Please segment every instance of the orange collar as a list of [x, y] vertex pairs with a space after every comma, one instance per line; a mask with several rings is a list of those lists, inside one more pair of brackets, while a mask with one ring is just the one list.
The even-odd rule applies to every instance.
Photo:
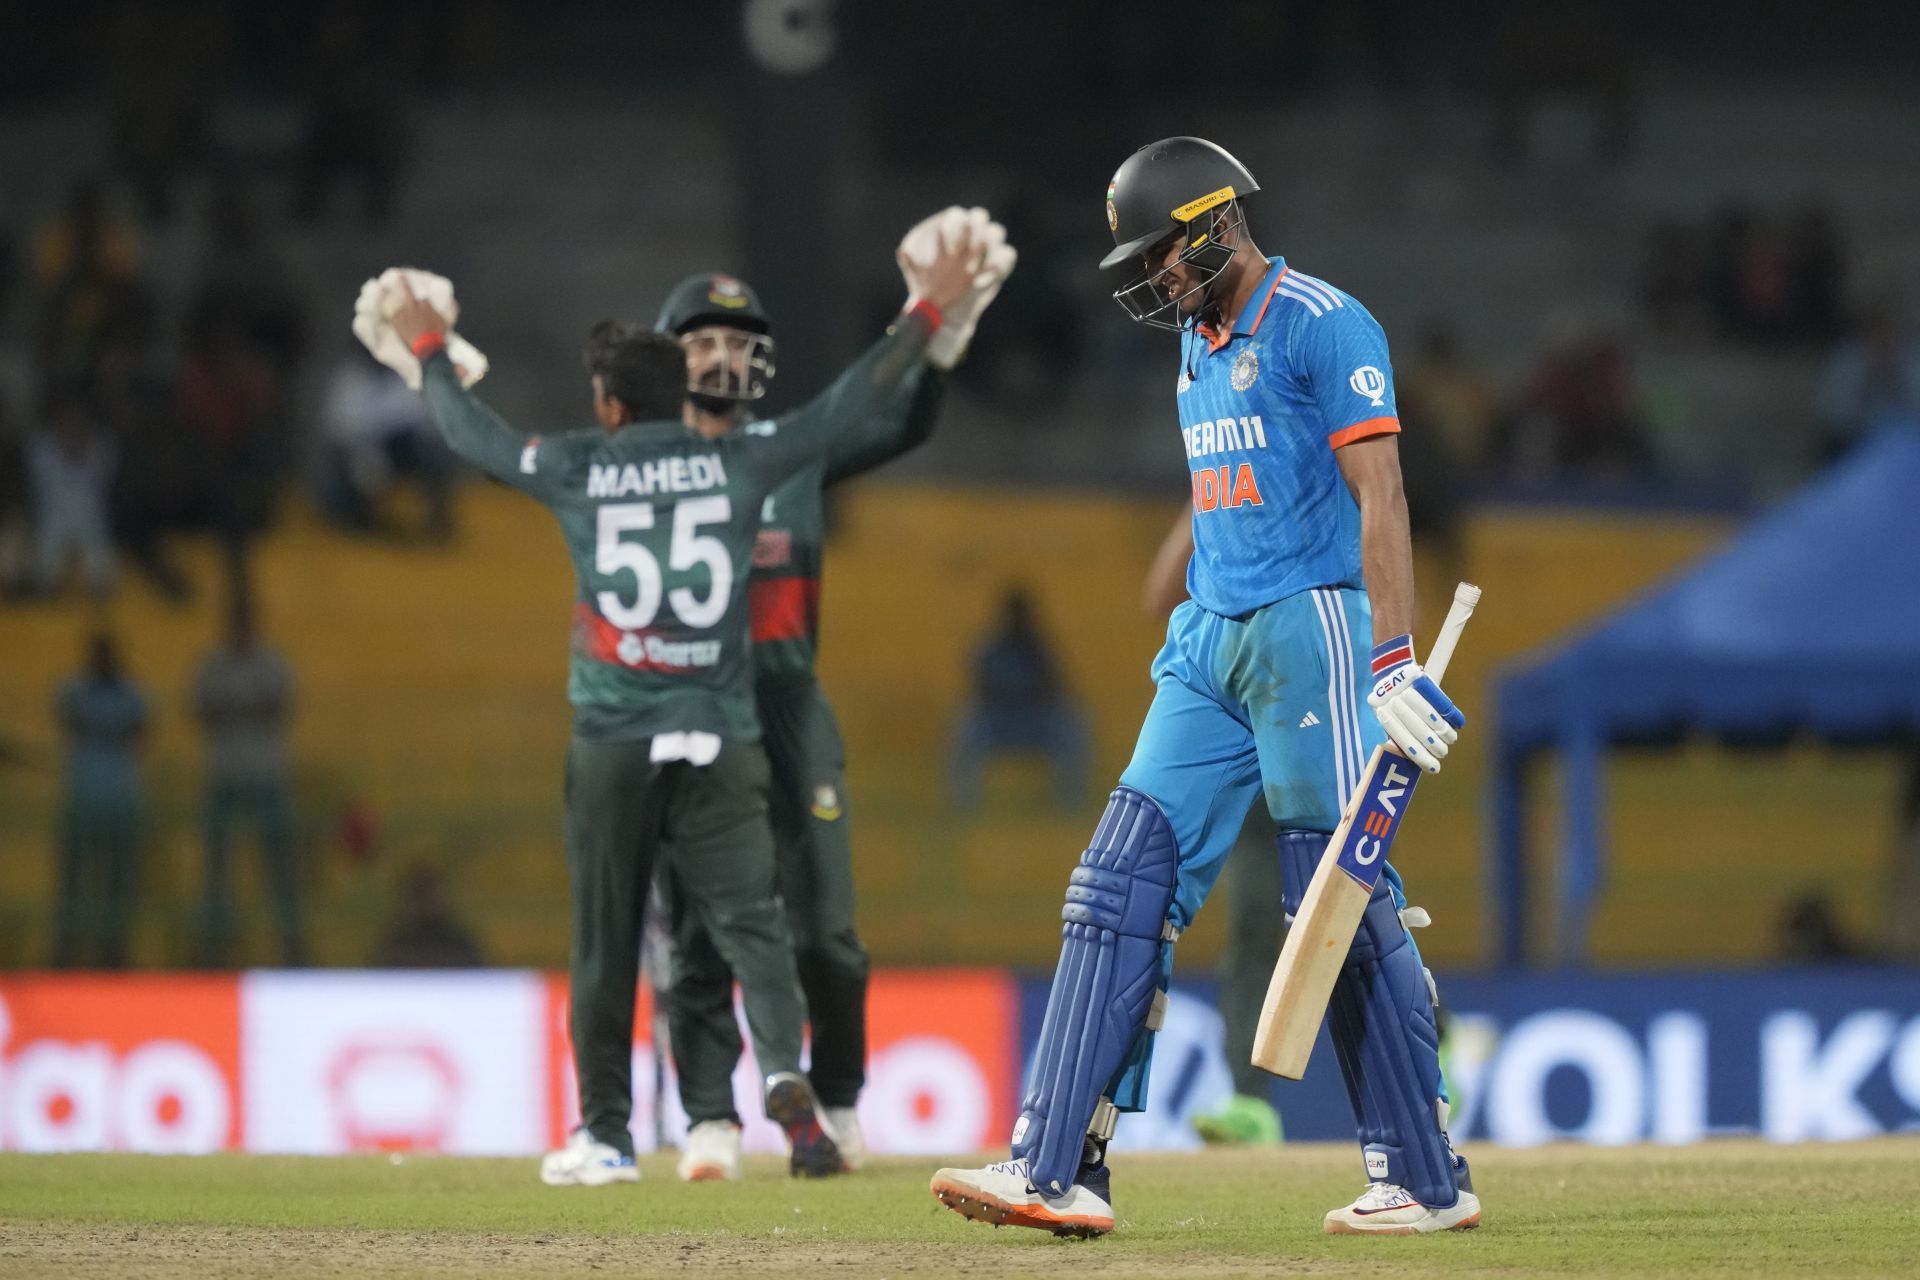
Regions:
[[[1272, 297], [1279, 285], [1286, 277], [1290, 268], [1283, 266], [1263, 295], [1252, 325], [1247, 332], [1248, 336], [1256, 333], [1264, 318]], [[1233, 330], [1230, 325], [1223, 333], [1208, 324], [1196, 325], [1196, 332], [1207, 341], [1209, 354], [1215, 353], [1227, 344], [1233, 335]]]

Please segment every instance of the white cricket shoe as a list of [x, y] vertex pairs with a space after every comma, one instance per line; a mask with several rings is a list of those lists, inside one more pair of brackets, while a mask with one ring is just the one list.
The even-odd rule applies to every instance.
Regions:
[[819, 1116], [822, 1126], [838, 1148], [842, 1159], [848, 1170], [856, 1170], [863, 1166], [865, 1153], [864, 1141], [856, 1107], [822, 1107]]
[[1401, 1235], [1470, 1229], [1479, 1226], [1482, 1206], [1473, 1192], [1461, 1189], [1454, 1205], [1444, 1209], [1430, 1208], [1415, 1199], [1401, 1187], [1384, 1183], [1372, 1183], [1362, 1195], [1349, 1205], [1330, 1211], [1324, 1219], [1323, 1228], [1327, 1234], [1368, 1234]]
[[[1112, 1206], [1102, 1193], [1078, 1182], [1060, 1197], [1045, 1197], [1031, 1184], [1025, 1159], [1016, 1159], [977, 1169], [940, 1169], [932, 1178], [929, 1189], [942, 1204], [966, 1218], [996, 1226], [1013, 1225], [1049, 1231], [1055, 1235], [1091, 1238], [1111, 1232], [1115, 1226]], [[1103, 1165], [1099, 1182], [1107, 1182]]]
[[742, 1139], [740, 1126], [729, 1120], [710, 1120], [694, 1125], [689, 1132], [686, 1147], [678, 1163], [677, 1170], [680, 1179], [688, 1182], [711, 1181], [735, 1181], [741, 1179], [741, 1161]]
[[585, 1128], [574, 1130], [564, 1147], [543, 1157], [540, 1172], [541, 1181], [550, 1186], [602, 1186], [617, 1182], [639, 1182], [640, 1174], [632, 1156], [623, 1154], [610, 1145], [596, 1141]]

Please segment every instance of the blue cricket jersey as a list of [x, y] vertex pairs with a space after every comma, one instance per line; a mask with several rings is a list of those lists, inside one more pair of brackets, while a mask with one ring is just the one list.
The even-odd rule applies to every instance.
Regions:
[[1184, 333], [1176, 402], [1192, 479], [1194, 551], [1188, 573], [1188, 592], [1200, 607], [1236, 618], [1313, 587], [1363, 587], [1360, 551], [1360, 513], [1335, 461], [1334, 449], [1356, 441], [1399, 430], [1387, 344], [1382, 328], [1356, 299], [1276, 258], [1226, 335], [1199, 326]]

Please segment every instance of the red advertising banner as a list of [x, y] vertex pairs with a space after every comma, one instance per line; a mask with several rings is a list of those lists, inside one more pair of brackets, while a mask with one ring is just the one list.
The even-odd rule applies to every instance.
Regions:
[[192, 1154], [239, 1145], [242, 1119], [237, 978], [230, 976], [24, 975], [0, 977], [0, 1148], [33, 1151], [98, 1149]]
[[[517, 971], [426, 972], [258, 971], [236, 976], [32, 975], [0, 978], [0, 1149], [196, 1152], [227, 1148], [319, 1154], [374, 1150], [529, 1155], [562, 1141], [577, 1117], [564, 976]], [[1010, 1126], [1017, 1061], [1018, 991], [1008, 974], [982, 971], [879, 972], [871, 979], [869, 1082], [859, 1108], [869, 1149], [877, 1153], [949, 1153], [998, 1145]], [[636, 1023], [634, 1132], [641, 1150], [678, 1143], [686, 1128], [669, 1062], [656, 1061], [651, 1001], [643, 986]], [[760, 1070], [748, 1052], [735, 1070], [732, 1083], [749, 1150], [782, 1151], [782, 1136], [760, 1113]]]

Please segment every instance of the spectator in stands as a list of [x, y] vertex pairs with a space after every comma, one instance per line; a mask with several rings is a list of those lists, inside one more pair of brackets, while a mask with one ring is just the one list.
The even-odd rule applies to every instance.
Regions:
[[417, 483], [427, 503], [423, 536], [432, 541], [444, 541], [452, 535], [452, 460], [427, 414], [422, 396], [408, 389], [402, 379], [356, 346], [336, 367], [327, 386], [320, 414], [323, 448], [320, 500], [324, 511], [341, 526], [362, 533], [382, 530], [381, 500], [397, 478], [408, 478]]
[[1836, 963], [1864, 959], [1862, 949], [1847, 933], [1828, 895], [1817, 890], [1803, 893], [1788, 902], [1783, 909], [1778, 926], [1781, 958], [1789, 963], [1808, 964]]
[[1531, 159], [1533, 114], [1547, 102], [1577, 96], [1593, 115], [1593, 152], [1603, 160], [1618, 161], [1626, 152], [1632, 136], [1633, 112], [1630, 51], [1626, 21], [1607, 0], [1563, 0], [1551, 6], [1529, 5], [1504, 6], [1492, 33], [1493, 150], [1500, 161], [1517, 165]]
[[181, 604], [192, 598], [192, 584], [166, 553], [171, 533], [211, 526], [212, 470], [206, 451], [180, 430], [172, 415], [173, 386], [138, 333], [124, 328], [109, 335], [94, 361], [94, 397], [104, 424], [122, 456], [108, 503], [115, 541], [134, 566], [146, 575], [164, 598]]
[[1736, 337], [1759, 343], [1789, 342], [1798, 336], [1800, 321], [1795, 311], [1793, 246], [1785, 231], [1767, 219], [1753, 227], [1740, 260], [1734, 284], [1733, 332]]
[[1561, 478], [1645, 472], [1655, 461], [1647, 439], [1641, 405], [1624, 344], [1616, 334], [1590, 327], [1583, 319], [1566, 315], [1550, 325], [1548, 346], [1523, 383], [1514, 414], [1510, 451], [1520, 471]]
[[53, 964], [59, 967], [121, 968], [126, 962], [141, 820], [140, 748], [149, 720], [147, 697], [124, 675], [113, 638], [103, 631], [90, 637], [86, 669], [60, 689], [55, 700], [56, 714], [68, 738], [60, 835], [59, 901]]
[[205, 830], [206, 857], [204, 962], [211, 968], [227, 963], [232, 931], [228, 879], [234, 835], [243, 821], [251, 825], [258, 841], [281, 936], [284, 962], [291, 967], [306, 964], [296, 862], [288, 726], [294, 701], [294, 680], [285, 659], [257, 639], [249, 592], [244, 579], [231, 583], [225, 643], [202, 662], [193, 689], [193, 708], [205, 735], [207, 751]]
[[1806, 207], [1789, 224], [1776, 216], [1759, 214], [1741, 204], [1728, 204], [1715, 215], [1710, 226], [1702, 286], [1708, 308], [1722, 333], [1749, 342], [1774, 345], [1830, 341], [1837, 332], [1844, 307], [1847, 266], [1843, 243], [1830, 213], [1818, 205]]
[[1821, 432], [1821, 453], [1826, 459], [1837, 456], [1875, 428], [1896, 420], [1920, 425], [1920, 350], [1905, 333], [1896, 305], [1889, 299], [1874, 304], [1864, 312], [1855, 333], [1828, 357], [1815, 404]]
[[1789, 288], [1798, 336], [1808, 341], [1824, 343], [1834, 340], [1842, 332], [1846, 302], [1847, 263], [1839, 231], [1829, 210], [1813, 204], [1802, 210], [1788, 230], [1790, 283]]
[[95, 180], [83, 180], [72, 187], [65, 212], [40, 232], [33, 251], [33, 280], [40, 300], [37, 326], [39, 363], [43, 375], [71, 378], [84, 371], [104, 335], [118, 325], [138, 323], [146, 305], [137, 277], [137, 245], [133, 234], [109, 214], [104, 188]]
[[1415, 545], [1440, 558], [1440, 578], [1450, 580], [1464, 570], [1464, 552], [1460, 537], [1461, 506], [1472, 471], [1489, 463], [1503, 414], [1498, 391], [1491, 378], [1464, 355], [1453, 331], [1441, 323], [1431, 323], [1422, 334], [1416, 354], [1399, 377], [1398, 399], [1402, 420], [1418, 426], [1401, 437], [1404, 482]]
[[1908, 742], [1900, 768], [1902, 780], [1890, 870], [1880, 908], [1879, 947], [1886, 962], [1911, 965], [1920, 964], [1920, 742]]
[[1707, 267], [1700, 233], [1681, 220], [1667, 220], [1653, 230], [1640, 292], [1643, 313], [1654, 330], [1663, 334], [1694, 333], [1707, 328]]
[[336, 3], [323, 7], [307, 43], [304, 79], [305, 117], [296, 174], [295, 217], [309, 221], [324, 215], [335, 187], [343, 180], [359, 181], [364, 215], [370, 220], [383, 223], [391, 212], [397, 176], [404, 153], [404, 107], [395, 89], [407, 79], [396, 65], [398, 50], [418, 28], [403, 9], [367, 3]]
[[14, 229], [8, 222], [0, 221], [0, 322], [4, 322], [18, 282], [20, 271]]
[[408, 870], [402, 882], [400, 907], [373, 956], [372, 965], [378, 968], [433, 968], [440, 969], [482, 967], [488, 962], [473, 934], [456, 918], [447, 901], [444, 875], [438, 867], [419, 863]]
[[199, 317], [220, 316], [243, 336], [247, 344], [273, 365], [282, 383], [289, 379], [305, 347], [301, 297], [294, 274], [243, 181], [234, 174], [222, 174], [210, 194], [206, 224], [207, 253], [201, 271], [201, 290], [192, 311]]
[[1008, 590], [993, 632], [982, 643], [973, 660], [973, 699], [955, 731], [949, 767], [955, 805], [966, 811], [978, 806], [983, 768], [990, 757], [1004, 754], [1040, 753], [1050, 762], [1057, 805], [1068, 810], [1084, 799], [1091, 741], [1086, 718], [1065, 687], [1052, 653], [1035, 620], [1032, 602], [1023, 589]]
[[43, 428], [29, 439], [26, 450], [35, 514], [34, 585], [41, 594], [56, 595], [64, 588], [71, 564], [77, 559], [89, 590], [104, 597], [113, 587], [115, 562], [106, 502], [117, 461], [117, 450], [99, 424], [85, 387], [66, 384], [50, 396]]
[[212, 104], [227, 31], [223, 6], [198, 6], [187, 16], [175, 6], [126, 4], [114, 6], [107, 35], [105, 87], [110, 99], [110, 145], [120, 171], [131, 181], [147, 220], [162, 226], [172, 219], [178, 179], [205, 162], [212, 149]]
[[1710, 219], [1706, 233], [1703, 284], [1708, 309], [1719, 332], [1730, 335], [1740, 332], [1743, 322], [1743, 278], [1748, 257], [1757, 232], [1757, 219], [1751, 210], [1739, 202], [1730, 202], [1717, 209]]
[[1021, 405], [1026, 412], [1041, 411], [1059, 404], [1070, 390], [1086, 351], [1085, 325], [1062, 318], [1079, 316], [1084, 302], [1079, 278], [1081, 245], [1077, 220], [1062, 226], [1055, 205], [1012, 194], [996, 206], [1021, 249], [1023, 269], [1010, 278], [997, 303], [996, 323], [978, 336], [955, 375], [963, 384], [974, 386], [1006, 405]]
[[0, 394], [0, 598], [29, 593], [35, 586], [31, 570], [33, 541], [31, 497], [25, 438], [6, 398]]
[[1432, 322], [1421, 335], [1413, 358], [1398, 374], [1398, 400], [1413, 410], [1406, 415], [1441, 433], [1453, 457], [1467, 466], [1484, 460], [1492, 448], [1502, 414], [1501, 395], [1492, 378], [1463, 352], [1456, 333], [1444, 323]]
[[203, 458], [213, 522], [237, 573], [244, 573], [244, 563], [253, 539], [268, 526], [277, 501], [284, 453], [278, 419], [281, 391], [277, 368], [269, 356], [250, 340], [242, 319], [216, 310], [197, 317], [189, 335], [187, 356], [175, 387], [174, 414]]

